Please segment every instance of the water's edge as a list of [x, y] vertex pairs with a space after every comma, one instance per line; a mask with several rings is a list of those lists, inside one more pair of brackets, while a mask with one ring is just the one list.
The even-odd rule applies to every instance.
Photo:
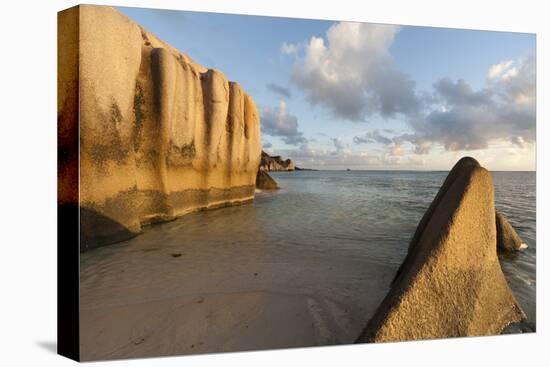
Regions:
[[[195, 213], [170, 222], [147, 227], [140, 236], [116, 245], [96, 249], [81, 255], [81, 300], [83, 340], [83, 355], [88, 358], [172, 354], [352, 343], [387, 293], [393, 275], [405, 257], [410, 239], [419, 221], [446, 176], [447, 172], [357, 172], [300, 171], [271, 173], [282, 188], [278, 191], [258, 193], [253, 204]], [[532, 323], [536, 323], [535, 291], [536, 285], [535, 259], [536, 255], [535, 175], [530, 173], [508, 173], [494, 172], [495, 207], [507, 217], [530, 248], [514, 258], [501, 257], [502, 269], [514, 294]], [[154, 333], [158, 349], [150, 349], [127, 342], [126, 328], [148, 341]], [[256, 332], [262, 334], [273, 323], [293, 326], [274, 330], [266, 340], [258, 341]], [[103, 344], [97, 340], [109, 330], [115, 334]], [[202, 319], [204, 324], [190, 325], [190, 319]], [[150, 321], [156, 318], [166, 320], [170, 325]], [[234, 326], [249, 325], [239, 333]], [[108, 352], [113, 345], [118, 345], [117, 351]], [[193, 332], [181, 330], [192, 327]]]

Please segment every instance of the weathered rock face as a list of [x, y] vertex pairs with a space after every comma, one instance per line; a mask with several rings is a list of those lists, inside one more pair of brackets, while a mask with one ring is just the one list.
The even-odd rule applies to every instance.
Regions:
[[[261, 149], [259, 117], [254, 101], [235, 82], [228, 82], [222, 73], [196, 64], [188, 57], [160, 40], [111, 7], [82, 5], [60, 13], [59, 45], [65, 49], [64, 56], [60, 54], [59, 83], [60, 95], [58, 119], [60, 130], [67, 129], [69, 138], [60, 140], [60, 147], [70, 145], [72, 139], [79, 139], [80, 169], [81, 244], [84, 249], [120, 240], [139, 233], [143, 224], [168, 220], [196, 210], [245, 202], [253, 199]], [[74, 107], [77, 100], [81, 109]]]
[[507, 219], [503, 214], [497, 212], [496, 215], [497, 245], [498, 250], [505, 253], [512, 253], [526, 249], [528, 247], [526, 243], [521, 239]]
[[525, 315], [517, 303], [502, 273], [496, 251], [497, 238], [495, 220], [494, 196], [491, 175], [472, 158], [463, 158], [452, 169], [431, 205], [420, 222], [412, 241], [406, 259], [399, 270], [388, 294], [360, 337], [357, 342], [377, 342], [444, 338], [458, 336], [477, 336], [499, 334], [508, 324], [526, 319]]
[[271, 156], [263, 151], [261, 153], [260, 171], [294, 171], [296, 168], [293, 162], [289, 159], [284, 160], [279, 156]]
[[259, 170], [257, 174], [256, 183], [256, 188], [260, 189], [261, 190], [278, 190], [279, 188], [278, 184], [276, 182], [266, 171], [260, 170]]

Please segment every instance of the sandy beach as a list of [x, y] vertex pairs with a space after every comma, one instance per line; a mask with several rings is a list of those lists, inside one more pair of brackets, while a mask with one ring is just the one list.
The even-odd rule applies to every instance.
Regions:
[[[123, 358], [313, 346], [353, 343], [387, 291], [396, 265], [383, 266], [356, 256], [350, 251], [342, 250], [324, 253], [317, 249], [318, 255], [307, 249], [302, 257], [285, 247], [273, 247], [273, 239], [268, 241], [257, 222], [255, 205], [240, 206], [193, 214], [173, 222], [147, 227], [143, 234], [129, 241], [83, 253], [81, 260], [81, 351], [83, 360]], [[244, 233], [247, 242], [238, 242]]]

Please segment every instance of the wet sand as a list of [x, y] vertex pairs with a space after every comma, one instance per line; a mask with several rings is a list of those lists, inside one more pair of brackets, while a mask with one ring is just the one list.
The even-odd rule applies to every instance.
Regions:
[[190, 215], [173, 222], [147, 227], [143, 234], [129, 241], [83, 253], [81, 259], [81, 354], [83, 360], [161, 356], [166, 355], [223, 352], [343, 344], [353, 343], [385, 294], [397, 265], [383, 266], [370, 262], [346, 249], [335, 249], [334, 252], [278, 246], [273, 238], [267, 239], [256, 219], [256, 209], [253, 204]]

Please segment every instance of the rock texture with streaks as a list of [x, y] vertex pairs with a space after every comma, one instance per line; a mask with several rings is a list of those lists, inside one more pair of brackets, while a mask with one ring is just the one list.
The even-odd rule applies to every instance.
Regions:
[[496, 228], [493, 185], [491, 175], [472, 158], [467, 157], [462, 159], [454, 166], [419, 224], [411, 242], [407, 255], [396, 276], [389, 292], [359, 338], [357, 342], [382, 342], [499, 334], [508, 325], [526, 318], [508, 286], [501, 269], [497, 255], [497, 232]]
[[[179, 51], [159, 39], [111, 7], [81, 5], [60, 13], [59, 42], [64, 51], [60, 52], [58, 120], [60, 130], [68, 130], [60, 137], [59, 149], [66, 149], [79, 138], [80, 158], [79, 164], [81, 223], [81, 250], [126, 239], [140, 232], [144, 224], [169, 220], [193, 211], [247, 202], [254, 198], [255, 183], [261, 152], [259, 116], [255, 103], [237, 83], [228, 81], [222, 72], [201, 66]], [[68, 172], [75, 169], [75, 156], [65, 162]], [[59, 201], [75, 199], [62, 196]], [[75, 131], [79, 125], [80, 135]]]

